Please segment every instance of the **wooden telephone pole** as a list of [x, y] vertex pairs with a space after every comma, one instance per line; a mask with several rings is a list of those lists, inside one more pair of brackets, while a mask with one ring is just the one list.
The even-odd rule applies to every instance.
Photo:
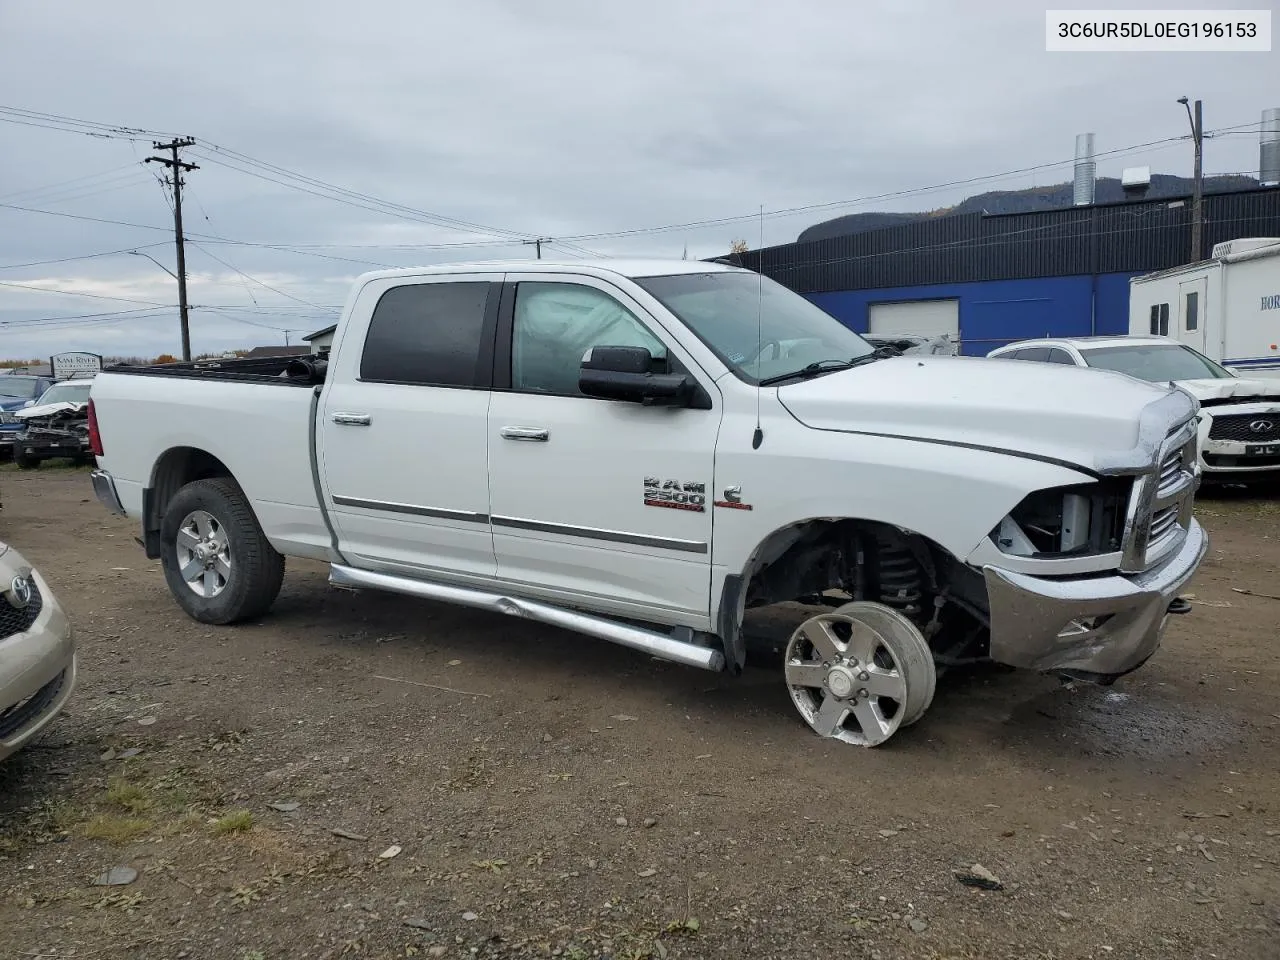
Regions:
[[194, 139], [184, 138], [165, 143], [153, 142], [153, 149], [170, 151], [171, 157], [147, 157], [146, 162], [157, 162], [172, 170], [171, 185], [173, 189], [173, 207], [175, 230], [177, 273], [180, 313], [182, 352], [182, 360], [188, 363], [191, 359], [189, 320], [189, 306], [187, 296], [181, 190], [183, 184], [182, 173], [200, 169], [197, 165], [180, 161], [178, 152], [181, 148], [191, 146], [195, 143]]

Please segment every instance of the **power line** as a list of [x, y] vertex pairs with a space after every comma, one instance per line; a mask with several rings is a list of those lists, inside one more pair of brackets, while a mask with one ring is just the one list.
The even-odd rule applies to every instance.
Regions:
[[278, 289], [243, 271], [209, 251], [199, 244], [192, 242], [194, 246], [207, 256], [233, 271], [246, 280], [251, 281], [270, 291], [286, 298], [316, 309], [322, 309], [317, 305], [311, 302]]
[[[371, 204], [381, 212], [403, 215], [407, 218], [416, 218], [448, 228], [520, 239], [532, 239], [534, 235], [524, 231], [494, 227], [415, 208], [376, 197], [372, 195], [332, 184], [247, 155], [207, 141], [200, 141], [204, 149], [201, 155], [210, 160], [247, 174], [267, 179], [263, 174], [233, 166], [228, 160], [298, 182], [281, 184], [313, 193], [307, 186], [336, 194], [327, 198], [369, 208]], [[218, 154], [219, 158], [211, 157], [208, 150]]]
[[63, 315], [51, 317], [31, 318], [22, 318], [15, 320], [0, 320], [0, 326], [11, 327], [16, 326], [39, 325], [47, 323], [58, 323], [81, 320], [94, 320], [119, 317], [123, 319], [129, 316], [155, 314], [159, 308], [146, 307], [124, 310], [76, 315]]
[[32, 126], [40, 126], [71, 133], [77, 133], [100, 138], [135, 140], [149, 140], [173, 136], [171, 134], [132, 127], [85, 120], [9, 106], [0, 105], [0, 120]]
[[158, 307], [167, 306], [166, 304], [150, 301], [74, 291], [42, 287], [6, 281], [0, 281], [0, 286], [59, 295], [83, 297], [121, 302], [138, 303]]
[[136, 169], [134, 164], [125, 164], [127, 165], [48, 184], [38, 187], [27, 188], [9, 193], [0, 195], [0, 200], [7, 200], [19, 197], [28, 197], [26, 202], [30, 202], [29, 194], [41, 194], [50, 190], [57, 190], [100, 178], [116, 176], [125, 171], [130, 171]]
[[166, 245], [165, 241], [148, 244], [139, 245], [96, 253], [16, 264], [0, 265], [0, 270], [24, 268], [99, 258], [119, 254], [127, 254], [135, 250], [146, 249]]

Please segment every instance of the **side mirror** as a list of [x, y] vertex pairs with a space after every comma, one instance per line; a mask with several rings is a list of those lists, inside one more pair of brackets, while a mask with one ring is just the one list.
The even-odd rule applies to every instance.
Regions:
[[686, 375], [667, 373], [646, 347], [629, 346], [596, 346], [591, 349], [583, 359], [580, 370], [579, 389], [584, 395], [596, 398], [640, 403], [646, 405], [686, 406], [692, 393], [692, 383]]
[[35, 405], [35, 399], [25, 401], [23, 405], [24, 408], [30, 407]]

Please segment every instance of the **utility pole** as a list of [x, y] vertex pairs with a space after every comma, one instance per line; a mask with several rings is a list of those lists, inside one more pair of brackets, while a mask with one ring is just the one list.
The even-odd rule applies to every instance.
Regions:
[[182, 349], [182, 358], [185, 363], [191, 361], [191, 352], [189, 322], [189, 308], [187, 296], [184, 239], [182, 220], [181, 188], [183, 184], [182, 173], [199, 169], [198, 165], [182, 162], [179, 158], [178, 150], [196, 143], [192, 138], [175, 139], [168, 143], [153, 142], [153, 149], [170, 151], [171, 157], [147, 157], [146, 162], [157, 162], [172, 170], [171, 184], [173, 189], [178, 292], [179, 297]]
[[551, 238], [538, 237], [538, 239], [523, 241], [524, 245], [534, 244], [536, 248], [536, 253], [537, 259], [541, 259], [542, 244], [545, 242], [550, 242]]
[[1186, 96], [1178, 100], [1187, 110], [1189, 121], [1191, 125], [1194, 151], [1191, 262], [1199, 262], [1203, 257], [1202, 242], [1203, 220], [1202, 210], [1203, 194], [1203, 176], [1202, 172], [1203, 140], [1202, 100], [1194, 100], [1194, 112]]

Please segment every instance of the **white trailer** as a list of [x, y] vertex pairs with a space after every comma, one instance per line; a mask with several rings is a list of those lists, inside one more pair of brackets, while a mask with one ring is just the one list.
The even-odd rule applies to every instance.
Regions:
[[1130, 286], [1129, 335], [1159, 335], [1177, 339], [1240, 375], [1280, 379], [1280, 238], [1247, 238], [1216, 244], [1210, 260], [1132, 278]]

